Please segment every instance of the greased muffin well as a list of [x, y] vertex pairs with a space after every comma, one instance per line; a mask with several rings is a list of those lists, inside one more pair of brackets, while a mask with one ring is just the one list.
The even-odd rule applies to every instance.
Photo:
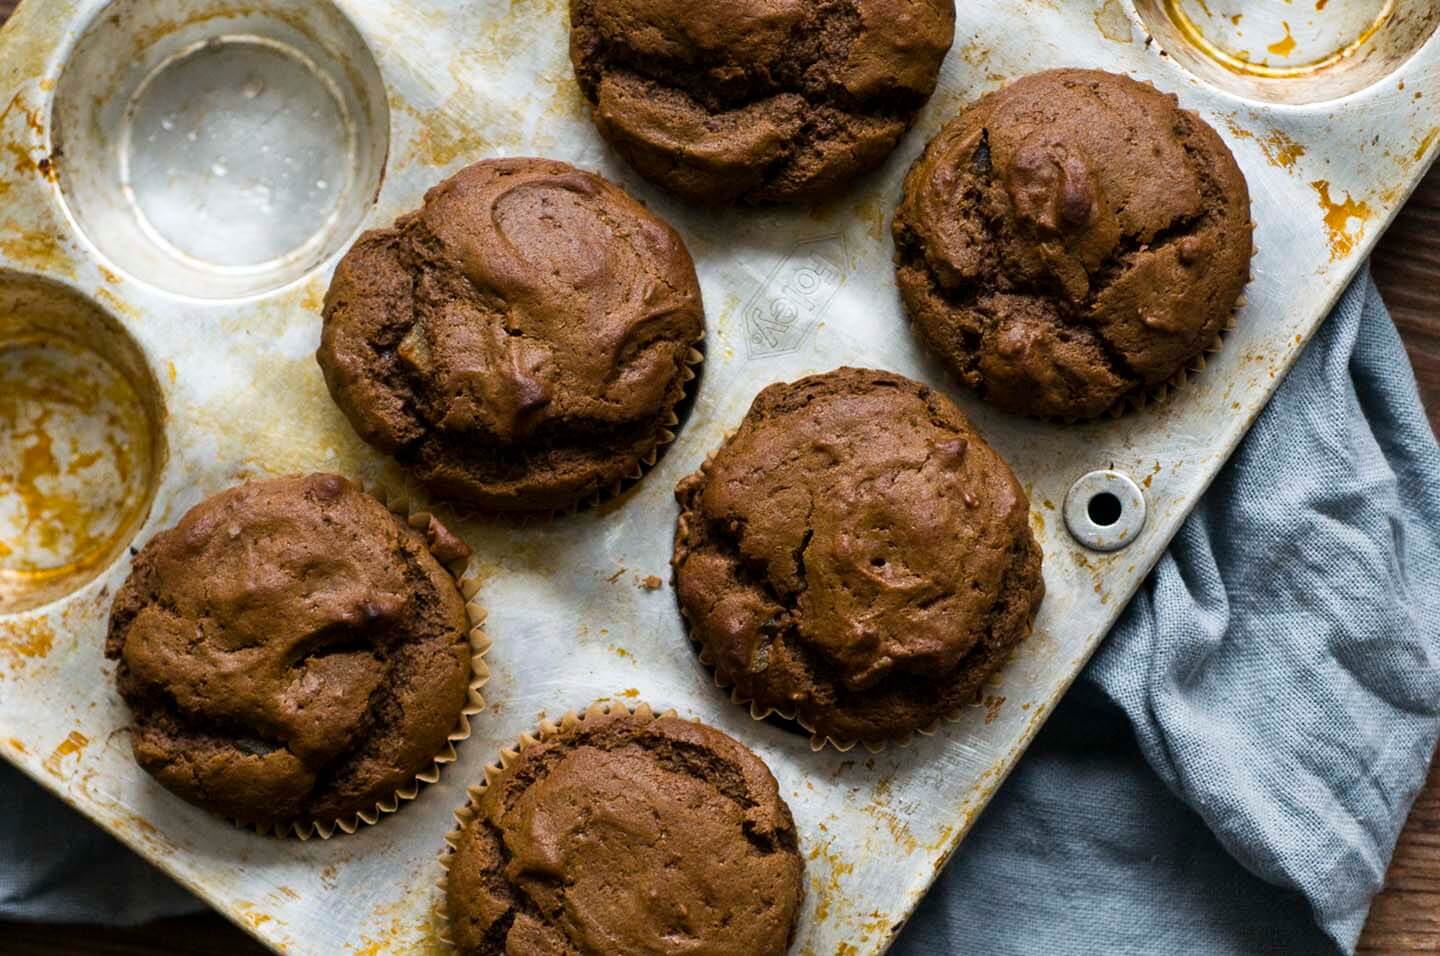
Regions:
[[705, 204], [744, 202], [813, 202], [833, 196], [859, 175], [881, 165], [936, 87], [940, 66], [953, 40], [956, 13], [950, 0], [734, 0], [722, 3], [696, 3], [683, 0], [571, 0], [571, 58], [599, 131], [642, 175], [683, 198]]
[[[225, 816], [258, 826], [311, 820], [326, 824], [376, 807], [430, 767], [460, 719], [471, 674], [467, 614], [456, 584], [419, 533], [347, 480], [330, 474], [248, 483], [207, 499], [143, 547], [113, 606], [105, 653], [118, 661], [118, 689], [132, 712], [131, 745], [141, 766], [177, 795]], [[434, 520], [428, 542], [443, 560], [459, 560], [469, 550]]]
[[671, 716], [656, 717], [643, 707], [635, 711], [597, 709], [522, 747], [458, 815], [460, 828], [447, 842], [444, 914], [447, 936], [463, 956], [524, 956], [543, 954], [673, 956], [684, 954], [780, 956], [790, 948], [803, 899], [803, 862], [792, 817], [769, 770], [754, 754], [722, 732]]
[[1025, 77], [980, 100], [941, 130], [910, 171], [894, 225], [898, 280], [907, 310], [920, 336], [960, 379], [1001, 408], [1036, 417], [1089, 418], [1130, 403], [1173, 377], [1218, 339], [1248, 280], [1253, 245], [1247, 182], [1221, 138], [1194, 113], [1179, 109], [1176, 98], [1125, 77], [1097, 71], [1058, 70]]
[[676, 493], [681, 505], [674, 555], [676, 589], [689, 626], [721, 681], [749, 701], [796, 717], [817, 734], [838, 741], [878, 743], [907, 736], [963, 709], [1030, 630], [1044, 592], [1040, 550], [1029, 528], [1027, 498], [1004, 461], [988, 447], [952, 402], [924, 385], [891, 373], [847, 368], [762, 390], [738, 430]]
[[669, 433], [705, 323], [692, 259], [676, 233], [617, 186], [563, 163], [532, 158], [484, 161], [465, 169], [428, 192], [423, 208], [387, 228], [366, 233], [341, 261], [326, 299], [319, 361], [332, 395], [361, 437], [405, 465], [436, 494], [490, 511], [549, 511], [566, 509], [634, 477]]

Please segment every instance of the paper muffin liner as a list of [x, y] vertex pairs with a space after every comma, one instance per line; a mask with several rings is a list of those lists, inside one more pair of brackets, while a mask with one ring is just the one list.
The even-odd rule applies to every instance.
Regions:
[[567, 515], [592, 508], [619, 497], [644, 478], [647, 472], [655, 466], [664, 448], [675, 441], [680, 420], [675, 410], [693, 399], [691, 388], [698, 375], [697, 369], [705, 361], [705, 355], [694, 344], [703, 344], [703, 337], [690, 346], [681, 369], [682, 394], [669, 411], [660, 429], [656, 446], [638, 462], [630, 474], [616, 481], [608, 488], [602, 489], [568, 508], [547, 513], [548, 518]]
[[[1115, 419], [1130, 413], [1161, 405], [1169, 401], [1172, 396], [1187, 386], [1193, 377], [1204, 371], [1207, 366], [1206, 358], [1219, 353], [1222, 349], [1226, 338], [1237, 329], [1237, 313], [1248, 304], [1247, 289], [1254, 280], [1253, 271], [1248, 274], [1246, 283], [1219, 330], [1207, 345], [1170, 377], [1154, 386], [1136, 390], [1099, 417]], [[1257, 251], [1252, 242], [1251, 269]], [[1256, 227], [1252, 217], [1251, 229], [1253, 233]]]
[[[909, 747], [917, 736], [928, 737], [936, 735], [944, 723], [961, 721], [975, 703], [966, 704], [944, 713], [925, 726], [879, 740], [847, 739], [818, 732], [812, 722], [803, 718], [796, 709], [763, 704], [741, 693], [737, 686], [723, 678], [709, 649], [696, 635], [687, 611], [681, 603], [680, 611], [690, 641], [697, 650], [700, 663], [707, 669], [717, 687], [728, 692], [732, 703], [746, 708], [754, 721], [763, 722], [777, 716], [795, 724], [810, 734], [809, 743], [812, 751], [819, 752], [829, 746], [842, 753], [847, 753], [859, 745], [874, 754], [882, 753], [891, 744], [901, 748]], [[716, 456], [735, 434], [734, 430], [727, 433], [719, 445], [709, 453], [696, 473], [702, 476], [707, 475]], [[982, 695], [989, 680], [976, 693]], [[681, 530], [677, 523], [677, 538]], [[672, 556], [672, 584], [674, 567]]]
[[[415, 799], [424, 786], [438, 781], [442, 767], [457, 760], [456, 744], [471, 737], [470, 719], [486, 710], [482, 690], [491, 675], [484, 659], [492, 644], [484, 629], [487, 613], [477, 600], [483, 581], [466, 557], [443, 565], [455, 580], [464, 601], [469, 625], [467, 636], [470, 649], [470, 676], [466, 700], [454, 728], [449, 734], [443, 747], [433, 758], [430, 766], [415, 774], [414, 781], [375, 803], [373, 808], [328, 820], [273, 821], [259, 823], [234, 822], [241, 828], [253, 830], [262, 835], [306, 841], [315, 837], [328, 841], [337, 834], [351, 835], [364, 826], [375, 825], [388, 815], [398, 812], [406, 803]], [[380, 501], [411, 528], [424, 535], [434, 515], [419, 504], [415, 495], [408, 490], [392, 491], [388, 488], [359, 482], [363, 491]]]
[[542, 522], [570, 516], [599, 506], [622, 495], [641, 480], [658, 461], [663, 449], [675, 441], [680, 420], [675, 410], [693, 399], [692, 384], [698, 377], [697, 368], [705, 362], [705, 355], [696, 345], [704, 344], [703, 336], [690, 346], [681, 369], [682, 394], [660, 424], [656, 444], [628, 473], [608, 486], [584, 496], [573, 504], [561, 508], [505, 511], [488, 510], [457, 499], [442, 499], [449, 510], [465, 519], [492, 522], [506, 522], [518, 525]]
[[447, 951], [454, 952], [456, 948], [451, 936], [447, 900], [448, 878], [451, 862], [463, 830], [475, 819], [479, 801], [488, 788], [514, 765], [526, 748], [569, 734], [589, 720], [621, 712], [643, 720], [652, 720], [678, 716], [674, 710], [666, 710], [657, 714], [648, 704], [641, 702], [632, 707], [618, 702], [597, 701], [582, 712], [568, 711], [557, 721], [544, 718], [533, 732], [524, 732], [514, 746], [501, 749], [498, 761], [484, 766], [484, 782], [467, 788], [467, 802], [454, 812], [455, 826], [446, 836], [439, 860], [441, 875], [436, 884], [438, 896], [431, 909], [431, 917], [436, 937]]

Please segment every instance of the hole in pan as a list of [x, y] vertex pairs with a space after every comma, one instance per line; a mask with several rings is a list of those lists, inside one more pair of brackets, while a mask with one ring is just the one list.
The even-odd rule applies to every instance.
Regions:
[[1111, 527], [1119, 521], [1123, 513], [1123, 506], [1120, 500], [1115, 494], [1108, 492], [1103, 492], [1091, 497], [1087, 507], [1089, 518], [1099, 527]]
[[52, 125], [61, 195], [80, 229], [108, 260], [135, 278], [173, 293], [208, 299], [239, 298], [277, 289], [299, 279], [343, 248], [359, 228], [381, 185], [389, 140], [388, 102], [379, 69], [363, 38], [328, 0], [273, 0], [244, 8], [218, 0], [181, 4], [161, 0], [116, 0], [89, 25], [68, 58], [57, 85]]

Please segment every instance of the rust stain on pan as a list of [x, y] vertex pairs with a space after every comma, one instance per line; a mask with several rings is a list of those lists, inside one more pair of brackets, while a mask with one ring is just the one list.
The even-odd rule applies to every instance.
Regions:
[[1440, 137], [1440, 127], [1436, 127], [1431, 129], [1418, 145], [1413, 158], [1416, 163], [1421, 162], [1430, 149]]
[[13, 621], [0, 624], [0, 656], [8, 659], [11, 672], [19, 671], [29, 659], [42, 659], [48, 655], [54, 646], [55, 634], [52, 628], [44, 619], [38, 619]]
[[1094, 15], [1094, 21], [1102, 36], [1110, 41], [1118, 43], [1129, 43], [1132, 38], [1132, 30], [1130, 21], [1120, 0], [1107, 0], [1104, 4]]
[[[1367, 221], [1372, 217], [1371, 207], [1364, 200], [1356, 200], [1347, 192], [1343, 201], [1337, 202], [1332, 194], [1330, 182], [1324, 180], [1316, 180], [1310, 184], [1318, 198], [1327, 232], [1331, 262], [1347, 257], [1364, 235]], [[1352, 228], [1352, 221], [1358, 224]]]
[[43, 765], [48, 772], [59, 779], [65, 777], [64, 762], [71, 757], [77, 757], [89, 743], [89, 738], [77, 731], [71, 731], [67, 736], [52, 752], [46, 759]]
[[0, 241], [0, 252], [19, 265], [35, 271], [57, 273], [73, 278], [76, 274], [75, 266], [56, 235], [51, 233], [27, 231], [13, 220], [5, 222], [4, 231], [10, 235]]
[[1283, 130], [1273, 129], [1263, 135], [1259, 135], [1240, 125], [1233, 116], [1226, 118], [1226, 124], [1233, 136], [1239, 139], [1251, 140], [1258, 144], [1268, 162], [1273, 166], [1287, 170], [1292, 170], [1299, 159], [1308, 152], [1304, 146], [1296, 142]]

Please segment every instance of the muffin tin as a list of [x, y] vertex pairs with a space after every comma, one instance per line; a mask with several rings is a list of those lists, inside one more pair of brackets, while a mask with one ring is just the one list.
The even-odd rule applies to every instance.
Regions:
[[[1440, 147], [1440, 10], [1424, 0], [1367, 0], [1321, 5], [1268, 0], [998, 0], [964, 4], [938, 92], [894, 157], [843, 199], [818, 209], [692, 210], [648, 187], [606, 149], [591, 126], [568, 65], [565, 0], [30, 0], [0, 34], [0, 642], [0, 753], [274, 947], [295, 954], [429, 952], [439, 947], [429, 918], [443, 837], [485, 763], [536, 721], [605, 699], [674, 708], [734, 734], [768, 761], [795, 813], [808, 861], [809, 896], [795, 953], [860, 955], [883, 951], [1225, 460]], [[384, 824], [330, 840], [279, 840], [232, 828], [166, 794], [134, 764], [102, 644], [109, 604], [136, 547], [207, 495], [248, 478], [325, 469], [396, 487], [404, 478], [357, 439], [327, 394], [314, 358], [322, 298], [336, 259], [364, 226], [388, 223], [448, 173], [480, 157], [527, 154], [560, 157], [618, 180], [681, 230], [697, 260], [709, 316], [707, 360], [680, 437], [636, 488], [591, 510], [541, 523], [458, 521], [472, 547], [492, 637], [490, 707], [439, 782]], [[1027, 486], [1050, 589], [1035, 634], [966, 717], [903, 749], [813, 752], [806, 737], [752, 718], [717, 691], [688, 642], [668, 587], [675, 482], [699, 465], [765, 384], [844, 364], [883, 367], [937, 384], [958, 400]], [[1070, 427], [1015, 419], [979, 405], [924, 355], [904, 322], [893, 280], [888, 224], [906, 168], [941, 124], [967, 102], [1023, 73], [1061, 65], [1097, 66], [1151, 80], [1197, 110], [1229, 141], [1251, 183], [1259, 249], [1247, 303], [1219, 352], [1164, 401], [1120, 418]]]

